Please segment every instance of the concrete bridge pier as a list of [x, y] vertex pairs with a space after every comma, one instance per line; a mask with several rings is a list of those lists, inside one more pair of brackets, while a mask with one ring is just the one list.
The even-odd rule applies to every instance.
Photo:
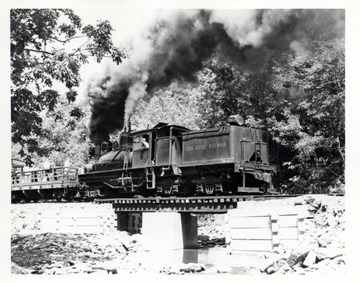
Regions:
[[117, 229], [121, 231], [127, 231], [131, 233], [142, 233], [144, 240], [144, 245], [150, 250], [174, 250], [188, 248], [197, 248], [197, 238], [198, 234], [197, 229], [197, 217], [190, 213], [166, 212], [145, 212], [139, 213], [117, 212]]
[[143, 214], [142, 233], [146, 247], [152, 250], [173, 250], [187, 248], [197, 248], [197, 217], [189, 213], [165, 212], [144, 212]]

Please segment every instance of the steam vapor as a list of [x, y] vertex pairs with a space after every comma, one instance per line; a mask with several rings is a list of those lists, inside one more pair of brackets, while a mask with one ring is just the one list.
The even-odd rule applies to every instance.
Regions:
[[91, 105], [90, 138], [96, 145], [108, 139], [110, 133], [117, 129], [121, 130], [134, 109], [136, 101], [148, 94], [152, 94], [156, 88], [165, 87], [176, 81], [196, 82], [196, 73], [203, 68], [203, 63], [216, 53], [235, 64], [240, 68], [261, 71], [270, 58], [281, 56], [285, 52], [291, 51], [300, 56], [308, 56], [311, 52], [309, 43], [315, 38], [326, 34], [330, 37], [337, 37], [344, 32], [343, 27], [340, 23], [344, 21], [344, 10], [172, 10], [159, 12], [152, 25], [135, 40], [129, 52], [129, 57], [119, 66], [109, 67], [99, 76], [88, 83], [87, 90]]

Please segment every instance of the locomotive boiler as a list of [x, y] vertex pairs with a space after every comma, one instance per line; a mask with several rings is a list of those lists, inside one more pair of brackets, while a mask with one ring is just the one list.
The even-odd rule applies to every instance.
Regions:
[[245, 127], [242, 119], [238, 116], [232, 116], [226, 125], [216, 128], [194, 131], [181, 126], [160, 123], [153, 128], [132, 133], [124, 132], [120, 134], [118, 146], [105, 141], [97, 149], [97, 157], [93, 163], [86, 165], [78, 176], [80, 185], [80, 194], [91, 197], [115, 197], [140, 195], [144, 196], [167, 195], [180, 195], [184, 196], [256, 193], [262, 193], [272, 190], [272, 176], [275, 171], [275, 167], [269, 163], [269, 135], [267, 131]]

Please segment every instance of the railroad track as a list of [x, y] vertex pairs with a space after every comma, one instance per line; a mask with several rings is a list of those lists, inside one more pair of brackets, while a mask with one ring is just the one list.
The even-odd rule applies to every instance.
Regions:
[[165, 211], [182, 212], [205, 213], [224, 213], [231, 209], [237, 208], [238, 203], [242, 201], [260, 201], [272, 199], [280, 199], [301, 196], [301, 194], [292, 194], [290, 195], [245, 195], [223, 196], [207, 196], [185, 197], [154, 197], [124, 198], [94, 199], [94, 201], [99, 204], [106, 203], [111, 203], [116, 212], [148, 212]]

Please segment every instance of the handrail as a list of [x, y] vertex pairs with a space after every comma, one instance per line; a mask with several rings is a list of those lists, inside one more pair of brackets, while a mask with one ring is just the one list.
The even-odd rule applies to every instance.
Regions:
[[63, 183], [67, 185], [73, 181], [76, 182], [77, 173], [78, 169], [73, 167], [57, 167], [53, 168], [47, 169], [42, 169], [27, 171], [19, 172], [15, 173], [12, 177], [12, 185], [17, 185], [21, 186], [22, 185], [26, 186], [33, 185], [39, 185], [46, 184], [46, 185], [58, 183]]

